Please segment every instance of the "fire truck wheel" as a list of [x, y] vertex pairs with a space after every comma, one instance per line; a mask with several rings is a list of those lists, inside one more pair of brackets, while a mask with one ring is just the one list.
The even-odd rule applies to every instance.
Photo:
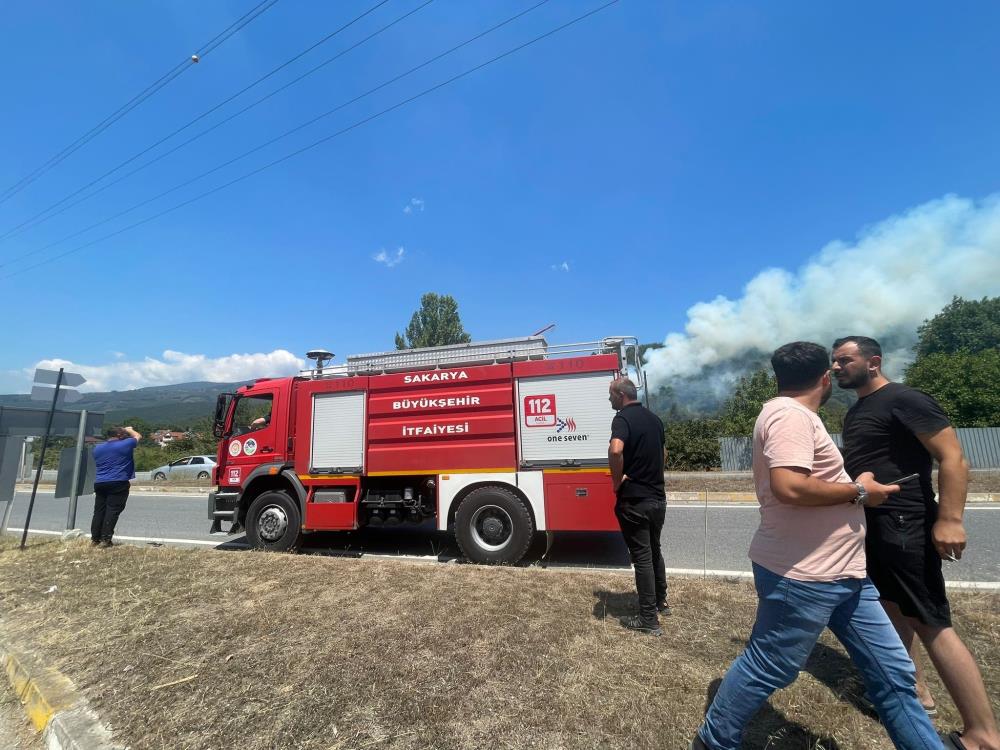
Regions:
[[474, 562], [496, 564], [512, 564], [518, 562], [527, 551], [533, 539], [534, 527], [528, 510], [518, 496], [506, 488], [494, 486], [476, 488], [464, 498], [457, 511], [455, 521], [455, 533], [458, 544], [466, 558]]
[[285, 551], [294, 550], [298, 545], [301, 535], [301, 524], [299, 508], [286, 491], [281, 490], [266, 491], [252, 502], [246, 516], [246, 527], [248, 539], [254, 548], [275, 551]]

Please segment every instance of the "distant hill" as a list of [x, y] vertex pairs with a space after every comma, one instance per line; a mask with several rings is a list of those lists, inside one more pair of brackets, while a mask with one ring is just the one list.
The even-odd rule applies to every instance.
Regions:
[[[126, 391], [94, 392], [84, 393], [79, 401], [72, 404], [71, 408], [105, 413], [105, 424], [112, 424], [128, 417], [139, 418], [156, 427], [186, 428], [197, 420], [212, 416], [217, 395], [221, 392], [232, 391], [244, 383], [191, 382], [165, 386], [155, 386]], [[31, 400], [27, 394], [0, 395], [0, 405], [15, 406], [44, 406], [41, 402]]]

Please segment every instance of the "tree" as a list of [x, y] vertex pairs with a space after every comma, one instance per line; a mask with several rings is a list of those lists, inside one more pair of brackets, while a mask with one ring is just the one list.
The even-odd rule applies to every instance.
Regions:
[[763, 368], [753, 373], [741, 378], [732, 396], [726, 401], [721, 411], [721, 425], [724, 436], [743, 436], [752, 434], [755, 421], [764, 403], [777, 395], [778, 391], [774, 376]]
[[673, 471], [702, 471], [719, 467], [721, 463], [719, 438], [721, 434], [720, 421], [715, 419], [694, 419], [682, 421], [667, 421], [665, 429], [665, 446], [667, 454], [666, 469]]
[[996, 385], [1000, 376], [1000, 297], [969, 301], [956, 296], [941, 312], [919, 327], [915, 361], [907, 368], [904, 379], [908, 385], [923, 390], [936, 398], [956, 427], [997, 426], [1000, 422], [1000, 394]]
[[937, 400], [955, 426], [960, 427], [986, 427], [1000, 425], [1000, 358], [1000, 351], [993, 349], [973, 353], [962, 351], [952, 353], [938, 352], [920, 357], [906, 370], [906, 383], [930, 394]]
[[425, 347], [450, 345], [471, 342], [471, 337], [463, 328], [458, 311], [458, 304], [452, 296], [427, 293], [422, 296], [420, 308], [413, 314], [404, 335], [397, 333], [395, 337], [395, 345], [397, 350]]
[[951, 354], [960, 351], [972, 353], [1000, 348], [1000, 297], [988, 298], [967, 301], [960, 297], [954, 297], [950, 303], [931, 319], [924, 322], [918, 329], [917, 359], [937, 353]]
[[170, 444], [171, 453], [179, 452], [185, 454], [191, 454], [196, 452], [195, 442], [189, 437], [185, 437], [173, 440]]
[[157, 447], [152, 438], [152, 434], [156, 428], [150, 423], [140, 417], [128, 416], [117, 422], [110, 423], [105, 422], [105, 427], [116, 426], [131, 426], [142, 435], [142, 439], [138, 444], [150, 447]]
[[[752, 435], [755, 422], [764, 403], [778, 395], [778, 390], [775, 377], [765, 369], [762, 369], [741, 378], [733, 394], [722, 407], [720, 420], [721, 436], [747, 436]], [[817, 412], [830, 434], [842, 431], [843, 421], [848, 407], [840, 401], [832, 399]]]
[[190, 439], [193, 444], [192, 452], [198, 454], [212, 455], [216, 454], [219, 440], [214, 437], [213, 430], [212, 417], [205, 416], [192, 421], [190, 427]]

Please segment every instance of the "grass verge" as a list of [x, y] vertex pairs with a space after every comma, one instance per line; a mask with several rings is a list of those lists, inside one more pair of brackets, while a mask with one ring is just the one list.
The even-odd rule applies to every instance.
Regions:
[[[133, 748], [287, 748], [309, 750], [456, 748], [684, 748], [702, 718], [707, 696], [742, 647], [752, 624], [755, 600], [749, 583], [675, 578], [670, 589], [674, 615], [663, 620], [666, 636], [658, 639], [623, 631], [616, 619], [635, 610], [632, 577], [616, 573], [445, 565], [254, 553], [120, 547], [101, 551], [82, 541], [39, 540], [20, 553], [10, 538], [0, 541], [0, 629], [15, 642], [37, 650], [77, 684], [114, 731], [116, 740]], [[879, 724], [856, 706], [861, 688], [842, 648], [826, 633], [804, 673], [791, 688], [776, 693], [750, 726], [746, 748], [876, 749], [892, 747]], [[992, 696], [1000, 695], [1000, 596], [964, 592], [953, 597], [957, 625], [979, 661]], [[941, 727], [956, 728], [958, 718], [938, 683]]]

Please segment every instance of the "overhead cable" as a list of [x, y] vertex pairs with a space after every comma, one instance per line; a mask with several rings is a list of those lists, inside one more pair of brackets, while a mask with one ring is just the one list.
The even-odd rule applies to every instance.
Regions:
[[176, 65], [172, 69], [141, 91], [118, 109], [37, 168], [0, 194], [0, 204], [5, 202], [47, 172], [56, 166], [182, 74], [193, 64], [197, 64], [205, 57], [259, 16], [278, 2], [278, 0], [262, 0], [259, 4], [203, 45], [192, 55]]
[[427, 0], [415, 8], [403, 14], [364, 38], [247, 106], [145, 163], [58, 210], [53, 210], [180, 133], [266, 80], [317, 47], [329, 40], [390, 0], [381, 0], [367, 10], [317, 42], [191, 120], [70, 194], [1, 235], [0, 241], [16, 236], [27, 230], [40, 225], [89, 199], [192, 143], [226, 123], [238, 117], [279, 93], [304, 79], [424, 8], [435, 0]]
[[[311, 119], [292, 128], [240, 154], [170, 188], [86, 227], [45, 245], [0, 263], [0, 268], [4, 267], [52, 248], [121, 217], [192, 184], [314, 124], [443, 58], [520, 18], [547, 3], [550, 0], [539, 0], [539, 2], [483, 31], [364, 92]], [[121, 178], [123, 179], [138, 170], [136, 169]]]
[[[341, 129], [233, 179], [124, 227], [29, 266], [3, 275], [0, 279], [6, 279], [33, 270], [129, 231], [235, 185], [356, 129], [449, 85], [572, 26], [619, 2], [618, 0], [609, 1], [569, 21], [466, 70]], [[178, 186], [167, 192], [172, 192], [182, 186]], [[225, 165], [220, 165], [215, 171]]]

